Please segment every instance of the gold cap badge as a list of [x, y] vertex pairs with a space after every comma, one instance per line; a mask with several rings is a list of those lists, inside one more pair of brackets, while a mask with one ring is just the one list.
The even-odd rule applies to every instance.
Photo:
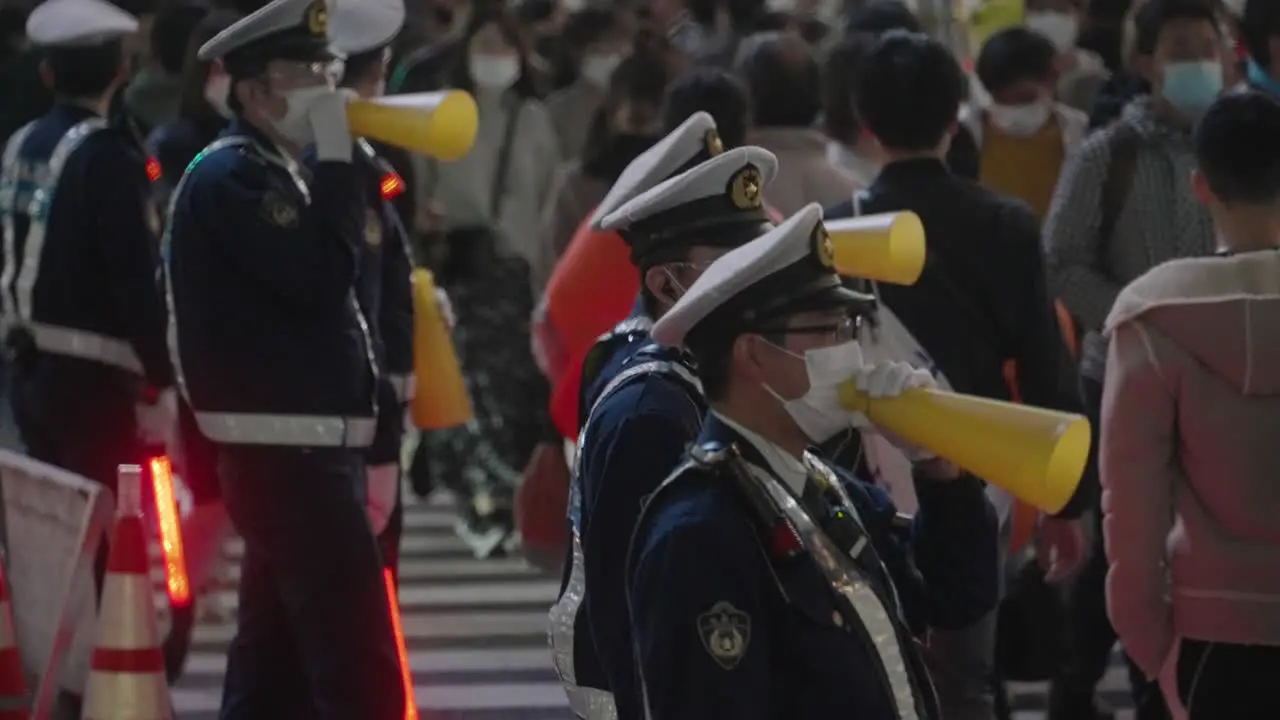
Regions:
[[704, 144], [706, 152], [709, 157], [714, 157], [724, 152], [724, 145], [716, 129], [709, 129], [704, 136]]
[[762, 192], [763, 180], [760, 171], [753, 165], [747, 165], [734, 174], [730, 181], [729, 195], [734, 207], [741, 210], [755, 209], [763, 206]]
[[328, 18], [328, 9], [324, 0], [315, 0], [307, 10], [306, 21], [309, 32], [315, 36], [323, 36], [327, 34]]
[[832, 240], [825, 227], [820, 221], [815, 227], [812, 234], [813, 254], [824, 269], [834, 270], [834, 248]]

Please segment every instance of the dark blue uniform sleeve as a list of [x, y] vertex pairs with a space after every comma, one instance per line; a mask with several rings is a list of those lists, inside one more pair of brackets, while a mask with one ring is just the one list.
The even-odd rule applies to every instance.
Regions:
[[966, 475], [954, 482], [939, 482], [917, 477], [914, 484], [920, 508], [914, 520], [912, 548], [915, 564], [925, 579], [929, 625], [941, 629], [958, 629], [976, 622], [994, 609], [998, 602], [999, 582], [998, 522], [994, 508], [986, 496], [984, 483], [974, 477]]
[[768, 569], [758, 541], [743, 519], [737, 519], [738, 532], [727, 519], [712, 523], [698, 517], [698, 507], [668, 506], [650, 527], [649, 541], [636, 557], [629, 598], [637, 657], [652, 720], [704, 720], [711, 718], [754, 720], [771, 717], [773, 669], [770, 665], [771, 630], [769, 626]]
[[629, 542], [644, 498], [677, 467], [687, 445], [696, 437], [699, 419], [687, 399], [660, 380], [648, 380], [623, 388], [605, 402], [584, 442], [582, 467], [583, 501], [583, 563], [589, 589], [584, 600], [586, 616], [601, 664], [622, 706], [635, 696], [634, 664], [626, 619], [625, 564], [618, 560], [627, 556]]
[[356, 276], [358, 243], [363, 242], [365, 202], [359, 169], [351, 163], [321, 162], [314, 165], [310, 205], [303, 205], [296, 191], [288, 192], [280, 186], [288, 180], [273, 176], [281, 171], [255, 162], [244, 161], [230, 167], [224, 174], [200, 173], [191, 178], [190, 204], [198, 219], [195, 226], [215, 240], [215, 244], [242, 273], [245, 282], [251, 282], [305, 314], [347, 302]]
[[111, 280], [107, 284], [117, 315], [126, 325], [129, 340], [141, 361], [147, 383], [158, 388], [170, 387], [175, 380], [166, 342], [167, 318], [157, 280], [157, 240], [148, 221], [150, 189], [143, 161], [135, 152], [105, 131], [92, 139], [93, 146], [86, 147], [84, 172], [91, 206], [85, 209], [95, 219], [97, 265]]
[[382, 289], [383, 294], [378, 321], [384, 348], [387, 372], [398, 374], [410, 373], [413, 368], [413, 303], [411, 277], [413, 269], [407, 235], [396, 211], [388, 206], [385, 215], [387, 219], [386, 241], [384, 245]]

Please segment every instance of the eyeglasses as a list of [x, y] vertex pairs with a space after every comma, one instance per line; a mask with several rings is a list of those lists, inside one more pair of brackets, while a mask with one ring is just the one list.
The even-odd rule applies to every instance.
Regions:
[[328, 83], [336, 84], [343, 74], [344, 62], [339, 59], [325, 62], [284, 62], [276, 63], [267, 71], [266, 76], [275, 83], [289, 87], [306, 87]]
[[774, 330], [763, 330], [765, 334], [773, 333], [794, 335], [795, 334], [809, 335], [823, 337], [835, 344], [847, 342], [857, 339], [860, 334], [866, 318], [860, 313], [845, 317], [836, 322], [831, 323], [800, 326], [785, 327]]

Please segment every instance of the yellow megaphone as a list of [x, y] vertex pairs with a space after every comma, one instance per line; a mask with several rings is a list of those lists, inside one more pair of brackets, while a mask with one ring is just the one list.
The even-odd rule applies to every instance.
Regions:
[[828, 221], [823, 222], [832, 243], [833, 261], [836, 272], [841, 275], [862, 278], [900, 285], [912, 285], [917, 281], [924, 268], [926, 256], [925, 231], [920, 219], [914, 212], [904, 211]]
[[386, 96], [373, 99], [355, 99], [348, 103], [347, 112], [348, 121], [352, 134], [375, 140], [446, 161], [455, 160], [468, 153], [475, 141], [478, 125], [478, 110], [475, 100], [466, 91], [450, 90], [446, 91]]
[[871, 399], [857, 389], [852, 379], [840, 385], [840, 401], [846, 409], [864, 414], [871, 422], [999, 487], [1027, 503], [1051, 514], [1060, 511], [1073, 496], [1085, 467], [1091, 442], [1090, 423], [1084, 416], [938, 390], [916, 389], [893, 398]]
[[410, 404], [411, 417], [415, 426], [425, 430], [449, 428], [465, 424], [471, 420], [474, 414], [455, 349], [440, 310], [432, 273], [425, 269], [415, 269], [412, 275], [414, 318], [414, 373], [417, 380], [413, 398]]

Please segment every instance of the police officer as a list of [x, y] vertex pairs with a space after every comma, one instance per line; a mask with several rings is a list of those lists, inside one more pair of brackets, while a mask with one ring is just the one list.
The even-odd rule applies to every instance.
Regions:
[[[127, 136], [108, 125], [107, 110], [128, 73], [122, 40], [138, 29], [137, 20], [103, 0], [49, 0], [32, 11], [27, 24], [28, 37], [43, 50], [42, 73], [57, 97], [49, 113], [18, 130], [7, 143], [0, 172], [0, 218], [3, 229], [4, 269], [0, 277], [6, 345], [14, 362], [13, 404], [22, 439], [32, 457], [65, 468], [114, 489], [118, 464], [141, 462], [140, 439], [162, 444], [170, 435], [173, 421], [173, 374], [164, 339], [164, 309], [156, 283], [154, 257], [156, 217], [149, 203], [145, 161]], [[105, 553], [100, 553], [98, 573], [105, 571]]]
[[[377, 546], [364, 512], [365, 454], [374, 437], [376, 368], [371, 340], [355, 291], [361, 249], [365, 244], [366, 186], [345, 117], [346, 92], [335, 89], [335, 58], [329, 47], [327, 7], [323, 0], [274, 0], [210, 40], [199, 51], [200, 60], [221, 60], [231, 77], [229, 104], [236, 116], [225, 133], [195, 159], [177, 188], [164, 252], [171, 342], [181, 386], [201, 434], [216, 444], [220, 486], [230, 517], [245, 542], [239, 601], [239, 628], [228, 653], [222, 719], [272, 717], [395, 720], [403, 716], [404, 700]], [[298, 161], [313, 145], [316, 161], [308, 184], [300, 174]]]
[[821, 223], [821, 207], [811, 204], [763, 237], [718, 259], [653, 327], [655, 342], [689, 349], [697, 360], [703, 389], [711, 408], [696, 447], [648, 500], [635, 529], [627, 566], [628, 594], [636, 652], [649, 717], [658, 720], [699, 717], [836, 719], [940, 718], [916, 641], [931, 627], [960, 627], [987, 613], [996, 603], [996, 521], [981, 481], [916, 448], [899, 443], [914, 460], [920, 512], [914, 519], [898, 514], [884, 492], [833, 466], [808, 447], [867, 421], [841, 407], [839, 385], [850, 378], [871, 398], [891, 397], [909, 388], [933, 386], [931, 374], [902, 363], [865, 364], [858, 341], [859, 320], [872, 309], [870, 297], [846, 289], [833, 269], [832, 248]]
[[[355, 164], [361, 169], [366, 199], [365, 220], [357, 293], [369, 327], [380, 369], [378, 429], [367, 457], [367, 509], [374, 532], [378, 535], [384, 566], [396, 573], [403, 518], [399, 461], [406, 406], [413, 390], [413, 316], [410, 251], [402, 220], [390, 201], [404, 182], [368, 141], [356, 140]], [[391, 52], [390, 46], [405, 21], [404, 0], [361, 0], [337, 5], [330, 20], [333, 48], [346, 56], [341, 84], [365, 99], [382, 96]]]
[[[641, 701], [635, 684], [621, 565], [642, 499], [674, 465], [698, 432], [705, 407], [694, 368], [686, 355], [652, 345], [645, 329], [666, 311], [714, 258], [771, 228], [761, 194], [778, 169], [776, 157], [759, 147], [742, 147], [720, 154], [612, 209], [598, 221], [603, 229], [620, 231], [642, 276], [641, 308], [629, 330], [622, 326], [592, 349], [583, 374], [597, 373], [593, 382], [585, 381], [590, 404], [571, 485], [570, 519], [573, 529], [565, 588], [552, 611], [552, 641], [556, 664], [576, 714], [590, 719], [643, 717]], [[641, 158], [650, 170], [665, 165], [678, 166], [706, 143], [708, 127], [698, 116]]]

